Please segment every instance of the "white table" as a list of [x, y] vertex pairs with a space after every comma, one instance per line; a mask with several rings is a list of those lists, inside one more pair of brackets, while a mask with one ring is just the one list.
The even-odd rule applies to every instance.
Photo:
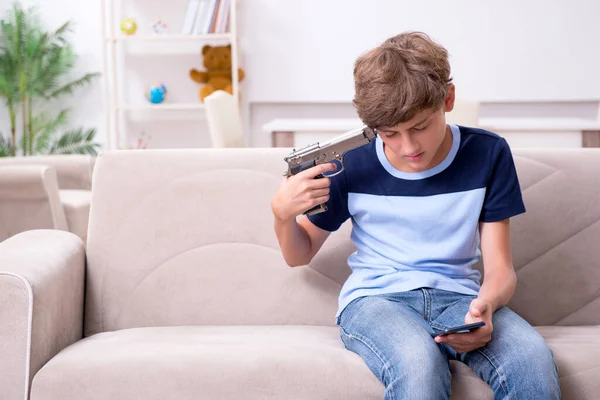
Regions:
[[[497, 133], [516, 145], [515, 147], [600, 147], [600, 121], [578, 118], [563, 118], [546, 117], [542, 118], [479, 118], [479, 127]], [[315, 118], [283, 118], [272, 120], [262, 126], [263, 131], [271, 135], [273, 147], [304, 147], [295, 141], [296, 133], [304, 133], [315, 134], [324, 141], [323, 137], [337, 135], [361, 126], [363, 122], [357, 118], [335, 118], [331, 119]], [[314, 138], [307, 143], [315, 142]]]
[[507, 139], [507, 141], [517, 143], [521, 147], [600, 147], [600, 121], [591, 119], [560, 117], [541, 117], [537, 118], [479, 118], [479, 127], [499, 134]]
[[330, 119], [318, 118], [294, 118], [290, 119], [284, 118], [282, 119], [275, 119], [270, 121], [262, 126], [262, 130], [271, 135], [272, 143], [272, 147], [303, 147], [302, 145], [298, 146], [295, 142], [295, 137], [297, 133], [309, 133], [321, 135], [337, 135], [353, 129], [358, 128], [363, 125], [362, 121], [357, 118], [334, 118]]

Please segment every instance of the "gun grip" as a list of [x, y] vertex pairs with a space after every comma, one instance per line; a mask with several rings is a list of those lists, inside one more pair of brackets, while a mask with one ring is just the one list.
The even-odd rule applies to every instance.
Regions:
[[303, 213], [305, 215], [311, 215], [316, 214], [327, 211], [327, 206], [324, 202], [323, 204], [318, 205], [308, 210]]
[[317, 164], [314, 160], [309, 160], [299, 164], [295, 165], [290, 168], [290, 171], [292, 175], [296, 175], [300, 172], [313, 167]]

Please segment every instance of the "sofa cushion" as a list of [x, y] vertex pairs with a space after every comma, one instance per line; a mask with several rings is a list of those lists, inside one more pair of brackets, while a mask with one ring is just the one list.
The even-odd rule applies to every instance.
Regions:
[[600, 230], [600, 149], [528, 149], [520, 148], [513, 151], [527, 213], [511, 219], [511, 236], [513, 261], [518, 278], [516, 291], [508, 306], [534, 326], [562, 325], [567, 326], [600, 324], [600, 270], [598, 262], [600, 258], [600, 248], [597, 244]]
[[58, 155], [52, 154], [50, 155], [20, 156], [14, 157], [4, 157], [0, 158], [0, 166], [5, 165], [40, 165], [53, 167], [57, 173], [58, 181], [60, 189], [75, 189], [90, 190], [92, 183], [92, 174], [96, 156], [75, 154]]
[[[180, 400], [229, 399], [335, 399], [380, 400], [383, 396], [383, 387], [357, 355], [344, 349], [337, 327], [285, 326], [240, 326], [236, 327], [166, 327], [136, 328], [93, 335], [66, 348], [40, 370], [33, 380], [31, 400], [109, 399], [146, 400], [171, 398]], [[590, 398], [600, 391], [597, 362], [600, 357], [600, 326], [588, 327], [542, 327], [538, 329], [552, 348], [557, 359], [564, 400]], [[492, 391], [468, 366], [456, 361], [451, 361], [453, 399], [470, 400], [492, 400]]]
[[64, 209], [69, 229], [69, 231], [77, 235], [86, 243], [91, 197], [91, 190], [78, 190], [72, 189], [70, 190], [59, 190], [60, 199]]
[[[339, 290], [349, 273], [347, 258], [355, 249], [350, 239], [349, 222], [330, 236], [302, 275], [293, 276], [285, 264], [274, 233], [270, 200], [282, 181], [289, 149], [210, 149], [123, 151], [99, 156], [95, 170], [88, 244], [86, 335], [107, 331], [145, 326], [249, 324], [255, 325], [304, 324], [333, 325]], [[533, 325], [594, 325], [600, 323], [600, 267], [600, 246], [595, 245], [600, 234], [600, 158], [597, 150], [515, 149], [514, 153], [527, 213], [517, 216], [511, 223], [514, 262], [518, 277], [517, 290], [509, 306]], [[222, 312], [214, 303], [225, 304], [227, 312]], [[548, 293], [563, 293], [549, 298]]]
[[19, 166], [9, 165], [0, 165], [0, 241], [24, 231], [35, 229], [50, 229], [69, 230], [64, 210], [60, 202], [56, 171], [51, 167], [46, 166], [24, 165]]
[[270, 326], [240, 326], [236, 327], [166, 327], [136, 328], [93, 335], [67, 348], [44, 366], [34, 379], [31, 399], [59, 400], [98, 400], [175, 399], [179, 400], [278, 399], [335, 399], [378, 400], [383, 397], [383, 387], [357, 355], [345, 350], [339, 336], [339, 329], [331, 327]]
[[[312, 268], [288, 268], [283, 258], [273, 230], [273, 217], [270, 206], [271, 197], [284, 178], [286, 149], [249, 149], [146, 150], [137, 152], [127, 151], [101, 154], [96, 163], [87, 250], [86, 336], [100, 332], [148, 326], [217, 325], [335, 325], [337, 299], [341, 286], [337, 281]], [[328, 248], [337, 242], [333, 240], [326, 244]], [[348, 270], [343, 258], [340, 265]]]
[[600, 325], [575, 327], [571, 326], [545, 326], [536, 328], [544, 338], [554, 353], [559, 370], [559, 376], [563, 400], [574, 399], [596, 399], [600, 397], [600, 362]]

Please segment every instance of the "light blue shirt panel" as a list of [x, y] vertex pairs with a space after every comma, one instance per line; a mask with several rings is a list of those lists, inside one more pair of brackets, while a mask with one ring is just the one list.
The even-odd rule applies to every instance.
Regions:
[[354, 223], [351, 237], [358, 250], [349, 257], [348, 262], [352, 272], [341, 291], [338, 315], [348, 303], [360, 296], [395, 292], [424, 287], [433, 287], [468, 294], [477, 294], [479, 287], [480, 273], [471, 266], [480, 259], [478, 221], [485, 194], [485, 187], [468, 191], [428, 196], [386, 196], [357, 193], [348, 193], [348, 207]]

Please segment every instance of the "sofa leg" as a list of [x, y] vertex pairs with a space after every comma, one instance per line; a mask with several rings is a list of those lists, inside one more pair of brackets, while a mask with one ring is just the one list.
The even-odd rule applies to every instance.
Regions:
[[586, 148], [595, 147], [600, 147], [600, 131], [583, 131], [582, 134], [582, 147]]
[[294, 131], [273, 131], [272, 134], [272, 147], [294, 147]]

